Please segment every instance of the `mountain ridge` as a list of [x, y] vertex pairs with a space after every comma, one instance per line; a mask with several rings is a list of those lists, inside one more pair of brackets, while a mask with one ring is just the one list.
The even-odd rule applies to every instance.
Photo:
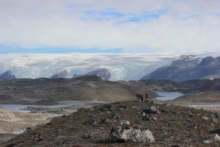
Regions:
[[165, 66], [157, 69], [151, 73], [141, 78], [141, 80], [152, 79], [167, 79], [177, 81], [184, 81], [198, 79], [213, 79], [220, 78], [220, 64], [219, 57], [216, 58], [209, 56], [202, 59], [200, 58], [191, 59], [185, 58], [179, 60], [173, 61], [171, 65], [169, 66]]

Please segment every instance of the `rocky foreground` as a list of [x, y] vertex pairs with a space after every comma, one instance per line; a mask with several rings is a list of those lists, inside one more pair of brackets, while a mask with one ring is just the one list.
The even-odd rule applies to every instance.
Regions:
[[166, 104], [155, 104], [151, 102], [128, 101], [130, 102], [119, 102], [103, 105], [93, 107], [88, 109], [82, 108], [70, 115], [64, 115], [60, 117], [53, 118], [50, 122], [43, 126], [39, 126], [35, 129], [29, 128], [26, 129], [25, 133], [19, 135], [5, 143], [3, 147], [11, 146], [16, 147], [45, 146], [49, 147], [62, 146], [71, 146], [69, 147], [78, 146], [110, 146], [108, 147], [117, 146], [176, 146], [174, 147], [183, 146], [191, 146], [189, 147], [198, 146], [220, 146], [220, 139], [218, 135], [220, 132], [220, 113], [179, 106]]

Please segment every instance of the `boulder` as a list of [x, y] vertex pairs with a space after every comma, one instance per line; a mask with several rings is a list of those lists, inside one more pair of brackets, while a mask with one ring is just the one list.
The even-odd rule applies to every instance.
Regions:
[[121, 125], [130, 125], [130, 122], [126, 120], [122, 120], [118, 123]]
[[220, 138], [218, 134], [212, 134], [210, 135], [205, 138], [204, 138], [202, 142], [208, 144], [214, 142], [220, 142]]
[[157, 118], [153, 116], [147, 115], [146, 115], [142, 117], [142, 120], [149, 121], [157, 121]]
[[32, 131], [32, 128], [31, 127], [27, 127], [24, 132], [24, 133], [28, 133]]
[[208, 120], [208, 118], [204, 116], [201, 118], [204, 120]]
[[141, 111], [147, 113], [160, 114], [160, 111], [154, 106], [149, 106], [147, 107]]
[[107, 119], [101, 119], [100, 124], [111, 124], [113, 122], [111, 120]]
[[95, 119], [90, 118], [81, 123], [84, 125], [90, 125], [98, 123], [94, 120]]
[[120, 115], [116, 113], [111, 113], [110, 115], [109, 113], [109, 118], [112, 119], [119, 119], [120, 117]]
[[43, 137], [41, 135], [37, 134], [33, 135], [32, 134], [32, 139], [35, 141], [43, 141]]
[[125, 127], [119, 126], [115, 126], [117, 127], [113, 127], [108, 138], [108, 142], [125, 142], [129, 140], [134, 142], [143, 143], [155, 143], [155, 141], [154, 137], [151, 132], [152, 131], [146, 130], [142, 130], [139, 128]]

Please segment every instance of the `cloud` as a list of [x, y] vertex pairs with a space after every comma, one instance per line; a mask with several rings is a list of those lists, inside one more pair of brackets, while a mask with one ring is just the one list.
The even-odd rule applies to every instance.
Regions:
[[192, 52], [219, 51], [220, 45], [219, 39], [220, 37], [220, 31], [219, 27], [220, 21], [220, 1], [216, 0], [206, 1], [208, 0], [153, 0], [122, 0], [118, 1], [114, 0], [33, 0], [6, 0], [0, 0], [0, 44], [6, 46], [22, 47], [30, 49], [39, 48], [69, 48], [86, 50], [95, 48], [103, 50], [120, 49], [124, 52]]

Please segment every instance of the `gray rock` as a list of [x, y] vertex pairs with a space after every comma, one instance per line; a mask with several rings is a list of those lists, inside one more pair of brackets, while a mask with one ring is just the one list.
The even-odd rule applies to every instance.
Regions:
[[108, 138], [108, 142], [124, 142], [130, 140], [134, 142], [143, 143], [154, 143], [155, 141], [154, 137], [151, 132], [152, 131], [146, 130], [142, 130], [137, 128], [127, 127], [115, 126], [117, 127], [113, 127]]
[[24, 132], [24, 133], [28, 133], [32, 131], [32, 128], [31, 127], [27, 127]]
[[185, 122], [187, 123], [184, 123], [184, 125], [186, 128], [197, 129], [198, 128], [197, 125], [189, 122]]
[[214, 114], [216, 118], [220, 118], [220, 113], [216, 113]]
[[157, 121], [157, 118], [153, 116], [147, 115], [146, 115], [142, 117], [142, 120], [149, 121]]
[[81, 123], [84, 125], [90, 125], [98, 123], [94, 120], [95, 119], [90, 118]]
[[121, 125], [130, 125], [130, 122], [126, 120], [122, 120], [118, 123]]
[[101, 119], [100, 124], [111, 124], [113, 122], [111, 120], [107, 119]]
[[120, 117], [120, 115], [116, 113], [111, 113], [110, 115], [109, 113], [109, 118], [112, 119], [119, 119]]
[[32, 135], [33, 140], [36, 141], [43, 141], [43, 137], [40, 135], [38, 134], [34, 134], [36, 135]]
[[154, 106], [151, 106], [147, 107], [141, 111], [147, 113], [160, 114], [160, 111]]
[[210, 114], [210, 118], [216, 118], [215, 114]]
[[146, 116], [146, 113], [142, 111], [141, 114], [142, 116]]
[[194, 115], [192, 113], [188, 113], [189, 117], [193, 117]]
[[220, 142], [220, 138], [218, 134], [212, 134], [210, 135], [205, 138], [204, 138], [202, 142], [208, 144], [214, 142]]
[[218, 120], [214, 118], [212, 118], [212, 122], [216, 124], [218, 124]]

